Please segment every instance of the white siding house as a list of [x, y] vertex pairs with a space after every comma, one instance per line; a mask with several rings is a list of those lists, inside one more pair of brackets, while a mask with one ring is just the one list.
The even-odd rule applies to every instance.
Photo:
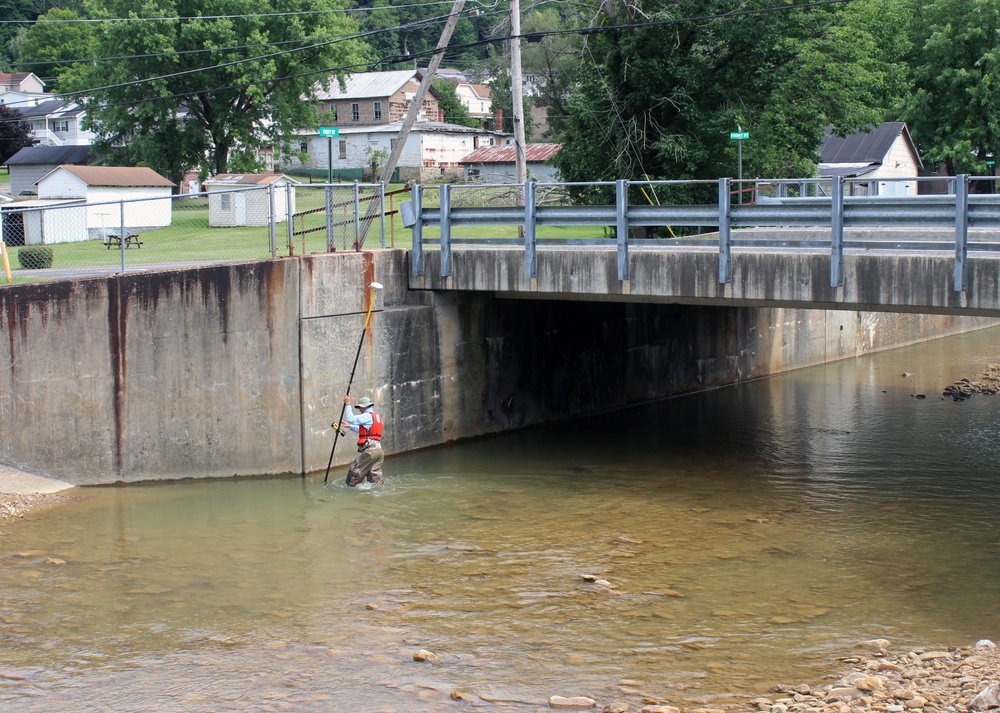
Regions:
[[81, 200], [29, 200], [12, 203], [4, 203], [0, 209], [0, 219], [3, 223], [3, 238], [6, 243], [13, 246], [22, 245], [49, 244], [85, 241], [89, 239], [86, 223], [86, 204]]
[[[820, 147], [821, 158], [818, 172], [821, 177], [841, 176], [852, 179], [864, 179], [849, 182], [847, 194], [902, 195], [916, 195], [918, 191], [917, 177], [923, 166], [905, 122], [887, 122], [868, 130], [842, 137], [834, 134], [829, 129]], [[884, 179], [911, 179], [915, 180], [886, 180]]]
[[[413, 126], [399, 159], [397, 177], [392, 180], [419, 182], [429, 182], [462, 178], [464, 170], [460, 160], [478, 148], [502, 143], [507, 136], [499, 132], [438, 122], [418, 121]], [[344, 128], [340, 130], [340, 136], [332, 139], [318, 136], [318, 132], [301, 134], [299, 138], [308, 155], [304, 164], [294, 157], [285, 159], [285, 170], [306, 169], [313, 175], [326, 178], [328, 167], [332, 167], [333, 180], [374, 180], [370, 166], [371, 151], [382, 151], [386, 157], [392, 152], [403, 122], [388, 125]]]
[[276, 222], [288, 221], [289, 213], [295, 214], [295, 187], [299, 182], [280, 173], [264, 173], [260, 174], [219, 174], [203, 183], [209, 199], [209, 227], [269, 226], [270, 212], [270, 186], [274, 186], [274, 209]]
[[102, 237], [108, 232], [118, 233], [123, 223], [127, 232], [137, 233], [171, 225], [171, 195], [174, 184], [151, 169], [142, 167], [79, 166], [62, 165], [37, 181], [39, 199], [84, 199], [87, 204], [87, 227], [92, 238]]

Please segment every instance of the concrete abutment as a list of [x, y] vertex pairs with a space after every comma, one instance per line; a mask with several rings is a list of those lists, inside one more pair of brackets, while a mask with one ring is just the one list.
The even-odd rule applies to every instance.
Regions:
[[[499, 297], [490, 292], [413, 290], [407, 251], [381, 250], [367, 253], [343, 253], [10, 286], [0, 289], [0, 314], [7, 336], [0, 354], [0, 464], [82, 485], [169, 479], [293, 474], [324, 470], [332, 442], [331, 422], [337, 418], [359, 343], [362, 347], [351, 394], [372, 396], [386, 421], [386, 451], [393, 454], [733, 383], [994, 324], [986, 318], [821, 310], [588, 301]], [[385, 286], [374, 303], [370, 329], [361, 343], [369, 282], [374, 278]], [[334, 463], [343, 464], [353, 456], [353, 442], [341, 438]]]

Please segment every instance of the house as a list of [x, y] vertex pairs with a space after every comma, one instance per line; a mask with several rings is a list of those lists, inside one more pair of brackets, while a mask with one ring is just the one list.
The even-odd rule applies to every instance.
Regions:
[[[402, 120], [406, 115], [421, 82], [422, 74], [415, 70], [358, 73], [347, 76], [342, 88], [336, 78], [332, 78], [326, 86], [316, 88], [315, 97], [320, 104], [320, 110], [330, 112], [326, 121], [342, 130], [347, 127], [387, 124]], [[425, 95], [417, 119], [433, 118], [438, 116], [438, 94], [431, 86]]]
[[[282, 168], [290, 172], [307, 174], [325, 179], [332, 170], [333, 180], [373, 180], [371, 161], [380, 154], [384, 162], [394, 148], [403, 123], [399, 121], [388, 125], [342, 128], [337, 139], [320, 137], [317, 132], [304, 132], [299, 135], [300, 147], [308, 154], [304, 164], [297, 157], [284, 155]], [[496, 131], [431, 121], [417, 121], [413, 125], [399, 159], [393, 182], [401, 181], [426, 182], [461, 179], [464, 172], [460, 160], [481, 146], [491, 146], [504, 140], [505, 135]]]
[[820, 146], [819, 176], [824, 177], [842, 176], [853, 179], [863, 178], [867, 181], [852, 181], [846, 192], [850, 195], [916, 195], [918, 191], [918, 181], [888, 181], [883, 179], [917, 178], [923, 166], [905, 122], [886, 122], [865, 132], [860, 132], [843, 137], [835, 135], [829, 128]]
[[491, 107], [491, 91], [487, 85], [462, 82], [456, 85], [456, 93], [459, 99], [466, 108], [470, 117], [485, 119], [490, 118], [492, 114]]
[[96, 137], [94, 133], [83, 128], [82, 123], [86, 112], [79, 104], [53, 99], [41, 103], [35, 106], [20, 108], [22, 115], [32, 126], [34, 140], [38, 144], [54, 146], [75, 145], [91, 145]]
[[23, 148], [7, 160], [10, 173], [10, 191], [14, 197], [30, 191], [34, 194], [37, 181], [61, 165], [87, 165], [91, 159], [91, 146], [34, 146]]
[[86, 166], [61, 165], [37, 181], [39, 199], [83, 199], [87, 204], [86, 223], [91, 239], [102, 238], [109, 233], [117, 233], [123, 228], [129, 232], [136, 233], [171, 225], [171, 194], [175, 184], [148, 167]]
[[[459, 161], [465, 169], [465, 175], [468, 180], [477, 180], [489, 183], [499, 183], [514, 182], [516, 170], [516, 147], [511, 144], [480, 147]], [[563, 144], [555, 143], [527, 144], [525, 148], [528, 180], [537, 180], [543, 182], [558, 182], [560, 178], [558, 169], [552, 165], [551, 160], [558, 152]]]
[[32, 94], [45, 93], [45, 83], [33, 73], [29, 72], [24, 72], [10, 73], [0, 72], [0, 92], [22, 92]]
[[295, 186], [301, 182], [280, 173], [261, 173], [257, 174], [219, 174], [202, 182], [209, 198], [209, 227], [265, 226], [270, 224], [270, 186], [274, 186], [274, 210], [276, 222], [287, 221], [289, 213], [295, 214]]

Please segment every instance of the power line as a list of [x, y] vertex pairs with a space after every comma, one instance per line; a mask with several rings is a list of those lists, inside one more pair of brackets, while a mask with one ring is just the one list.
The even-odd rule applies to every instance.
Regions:
[[[802, 4], [738, 11], [709, 15], [653, 21], [643, 23], [546, 31], [524, 34], [517, 36], [528, 41], [539, 41], [545, 36], [572, 34], [588, 35], [627, 29], [640, 29], [652, 26], [659, 26], [754, 15], [848, 3], [853, 0], [819, 0]], [[370, 71], [381, 65], [409, 62], [424, 56], [436, 54], [438, 49], [397, 56], [384, 57], [373, 63], [335, 67], [233, 85], [205, 88], [161, 96], [101, 105], [101, 108], [117, 108], [170, 99], [179, 99], [208, 92], [220, 92], [247, 88], [258, 85], [321, 74], [347, 73], [360, 68]], [[512, 36], [503, 36], [448, 47], [448, 52], [517, 39]], [[92, 89], [72, 94], [87, 94], [124, 85], [113, 85], [109, 87]], [[177, 75], [165, 75], [148, 80], [169, 78]], [[201, 71], [207, 71], [215, 67], [207, 67]], [[260, 56], [246, 61], [265, 58]]]
[[266, 17], [281, 17], [339, 13], [371, 12], [383, 10], [403, 9], [436, 5], [451, 4], [450, 0], [427, 0], [419, 3], [363, 8], [354, 8], [332, 9], [285, 12], [200, 16], [150, 17], [89, 18], [29, 20], [0, 20], [0, 24], [11, 24], [30, 25], [42, 23], [60, 24], [102, 23], [107, 22], [152, 22], [161, 21], [168, 22], [231, 19]]

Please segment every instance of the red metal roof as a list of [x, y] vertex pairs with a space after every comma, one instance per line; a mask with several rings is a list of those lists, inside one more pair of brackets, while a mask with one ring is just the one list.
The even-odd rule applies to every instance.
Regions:
[[[516, 159], [515, 154], [515, 146], [511, 144], [482, 147], [477, 149], [462, 159], [459, 163], [465, 164], [476, 163], [514, 163]], [[562, 145], [557, 143], [540, 143], [538, 144], [526, 144], [526, 161], [538, 163], [549, 161], [558, 152]]]

